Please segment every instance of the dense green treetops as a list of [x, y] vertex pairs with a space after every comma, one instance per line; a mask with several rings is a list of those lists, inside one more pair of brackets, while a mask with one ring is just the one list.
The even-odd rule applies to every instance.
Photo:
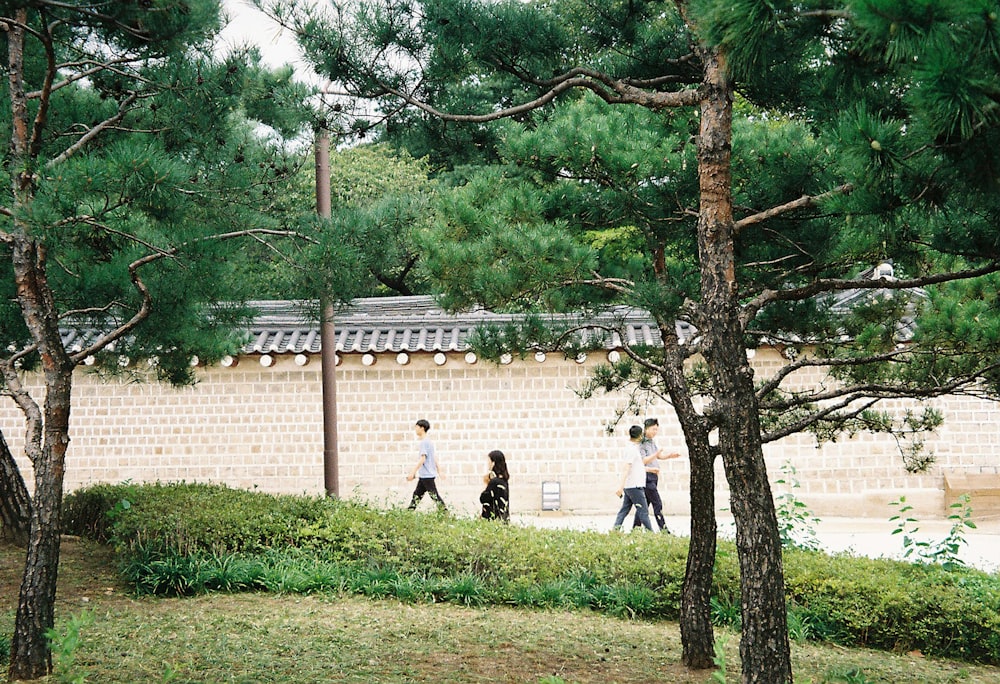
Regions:
[[[699, 120], [695, 106], [670, 106], [656, 97], [696, 90], [701, 79], [692, 40], [724, 48], [736, 88], [732, 160], [738, 282], [747, 317], [747, 345], [777, 343], [800, 347], [810, 341], [824, 357], [852, 359], [836, 371], [846, 383], [878, 393], [920, 393], [933, 374], [967, 378], [986, 367], [998, 340], [984, 310], [977, 313], [976, 356], [921, 351], [917, 344], [946, 337], [937, 310], [966, 311], [967, 288], [927, 282], [945, 273], [990, 267], [997, 255], [997, 199], [993, 166], [996, 129], [996, 3], [867, 1], [855, 3], [727, 1], [493, 3], [433, 0], [414, 12], [411, 3], [355, 3], [292, 16], [286, 8], [285, 21], [298, 27], [307, 56], [346, 93], [372, 101], [383, 114], [411, 105], [385, 127], [384, 138], [430, 156], [444, 188], [434, 224], [417, 235], [424, 267], [450, 307], [478, 303], [529, 310], [566, 309], [625, 302], [650, 310], [660, 320], [693, 319], [687, 303], [700, 299], [695, 227], [699, 209], [696, 148]], [[893, 263], [896, 284], [921, 285], [926, 296], [872, 297], [864, 307], [831, 310], [828, 295], [872, 283], [856, 276], [885, 260]], [[883, 364], [902, 340], [897, 320], [915, 318], [910, 357]], [[863, 368], [858, 359], [881, 360], [877, 368]]]
[[[47, 278], [62, 315], [109, 332], [129, 320], [140, 308], [144, 294], [131, 282], [130, 263], [156, 304], [145, 321], [115, 343], [115, 353], [136, 358], [159, 357], [162, 376], [178, 382], [188, 379], [187, 362], [193, 354], [210, 361], [233, 349], [232, 324], [240, 320], [239, 309], [212, 305], [253, 296], [253, 283], [233, 276], [233, 253], [240, 248], [229, 239], [253, 234], [272, 242], [296, 223], [294, 217], [311, 208], [279, 206], [288, 179], [300, 165], [300, 154], [281, 137], [299, 135], [311, 116], [304, 103], [308, 90], [293, 80], [291, 69], [267, 71], [254, 51], [238, 51], [220, 58], [213, 56], [211, 40], [219, 28], [217, 3], [163, 3], [145, 9], [131, 3], [112, 3], [102, 10], [45, 4], [46, 20], [53, 24], [52, 53], [60, 68], [50, 92], [46, 91], [43, 43], [26, 39], [24, 54], [24, 86], [32, 116], [44, 117], [36, 129], [34, 146], [25, 157], [5, 148], [6, 189], [16, 186], [15, 175], [31, 168], [30, 198], [1, 200], [0, 231], [25, 231], [44, 243], [53, 264]], [[21, 346], [29, 343], [17, 303], [7, 296], [1, 317], [4, 340]], [[11, 109], [0, 111], [0, 130], [11, 139]], [[0, 88], [9, 103], [10, 78], [4, 78]], [[35, 10], [29, 11], [29, 23], [43, 20]], [[276, 134], [265, 138], [260, 125]]]

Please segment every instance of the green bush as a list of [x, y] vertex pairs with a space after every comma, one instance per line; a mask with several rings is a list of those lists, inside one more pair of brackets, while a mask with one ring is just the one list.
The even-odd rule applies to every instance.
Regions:
[[940, 566], [846, 556], [829, 556], [819, 553], [785, 552], [786, 593], [796, 605], [800, 617], [808, 617], [811, 632], [817, 637], [852, 645], [899, 651], [918, 650], [928, 655], [945, 656], [990, 663], [1000, 663], [1000, 577], [962, 568], [948, 570]]
[[[380, 510], [364, 504], [312, 497], [275, 496], [211, 485], [96, 486], [67, 497], [67, 524], [76, 533], [109, 540], [118, 548], [124, 577], [141, 593], [185, 595], [208, 591], [345, 592], [410, 601], [447, 601], [471, 606], [496, 603], [536, 608], [589, 608], [628, 618], [676, 619], [686, 561], [687, 539], [662, 535], [545, 530], [394, 509]], [[790, 636], [797, 640], [825, 640], [850, 645], [923, 653], [1000, 664], [1000, 577], [966, 569], [825, 554], [801, 549], [787, 549], [784, 553]], [[720, 540], [714, 572], [712, 610], [715, 624], [738, 627], [740, 617], [738, 565], [734, 545]]]
[[99, 484], [67, 494], [63, 501], [62, 520], [63, 532], [93, 539], [106, 543], [110, 541], [112, 534], [112, 525], [117, 513], [130, 507], [132, 502], [141, 495], [142, 488], [128, 484]]

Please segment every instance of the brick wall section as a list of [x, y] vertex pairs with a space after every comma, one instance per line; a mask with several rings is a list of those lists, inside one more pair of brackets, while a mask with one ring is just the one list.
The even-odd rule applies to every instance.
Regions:
[[[398, 365], [395, 354], [379, 354], [374, 365], [364, 366], [359, 354], [345, 354], [337, 371], [340, 495], [368, 499], [380, 505], [406, 505], [414, 485], [404, 479], [416, 461], [415, 420], [428, 418], [445, 475], [438, 486], [446, 502], [458, 513], [475, 514], [488, 450], [499, 448], [507, 454], [512, 476], [512, 506], [515, 511], [539, 511], [542, 481], [560, 481], [563, 510], [612, 515], [619, 505], [614, 493], [621, 473], [618, 458], [625, 430], [609, 437], [604, 428], [625, 400], [617, 396], [600, 396], [584, 401], [575, 394], [592, 366], [605, 358], [597, 353], [581, 365], [552, 354], [542, 363], [530, 358], [501, 367], [486, 361], [468, 364], [462, 354], [450, 353], [444, 366], [435, 365], [432, 354], [411, 354], [409, 364]], [[101, 380], [81, 369], [76, 379], [66, 483], [68, 490], [93, 482], [208, 481], [272, 492], [321, 494], [323, 486], [323, 439], [319, 357], [300, 367], [289, 354], [264, 368], [255, 356], [243, 357], [235, 367], [199, 368], [197, 387], [176, 389], [161, 385]], [[944, 512], [944, 471], [996, 473], [1000, 448], [1000, 408], [989, 402], [962, 398], [933, 403], [945, 413], [946, 424], [927, 442], [938, 461], [926, 475], [910, 475], [903, 470], [894, 439], [883, 435], [863, 435], [818, 447], [810, 436], [794, 436], [764, 449], [773, 481], [782, 477], [782, 464], [793, 463], [800, 486], [794, 493], [820, 515], [869, 515], [884, 519], [893, 513], [886, 504], [904, 494], [920, 515]], [[662, 463], [660, 490], [669, 513], [684, 514], [688, 510], [686, 458]], [[22, 455], [23, 421], [12, 401], [0, 405], [0, 425], [31, 486], [31, 471]], [[669, 407], [655, 402], [639, 416], [624, 419], [624, 426], [650, 415], [661, 418], [660, 446], [684, 452], [680, 431]], [[758, 376], [766, 376], [782, 363], [777, 353], [762, 351], [752, 360]], [[717, 467], [717, 507], [728, 508], [728, 491], [720, 462]], [[886, 404], [901, 412], [914, 404], [900, 401]], [[820, 380], [820, 373], [801, 382]], [[788, 488], [775, 485], [776, 495]]]

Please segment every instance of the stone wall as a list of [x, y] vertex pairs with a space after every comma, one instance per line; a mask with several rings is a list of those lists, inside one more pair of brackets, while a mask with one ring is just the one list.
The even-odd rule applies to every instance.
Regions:
[[[605, 360], [602, 353], [580, 364], [553, 354], [541, 362], [531, 357], [500, 366], [482, 360], [470, 364], [462, 354], [453, 353], [439, 366], [431, 354], [411, 354], [403, 365], [394, 354], [374, 354], [375, 364], [365, 365], [360, 354], [344, 354], [337, 371], [339, 470], [341, 496], [366, 498], [380, 505], [406, 505], [414, 484], [404, 479], [417, 460], [413, 423], [419, 418], [429, 419], [444, 473], [438, 487], [449, 506], [461, 514], [475, 514], [488, 450], [501, 449], [507, 455], [512, 477], [512, 509], [523, 512], [540, 510], [542, 482], [560, 482], [562, 510], [613, 515], [618, 505], [619, 457], [626, 429], [609, 436], [605, 429], [625, 400], [605, 395], [582, 401], [576, 393], [592, 366]], [[208, 481], [271, 492], [323, 494], [323, 438], [319, 356], [310, 356], [302, 366], [289, 356], [273, 356], [273, 365], [263, 366], [257, 356], [243, 356], [235, 366], [199, 368], [196, 387], [176, 389], [156, 384], [101, 380], [81, 368], [74, 386], [71, 441], [67, 461], [66, 490], [93, 482]], [[794, 436], [765, 448], [773, 482], [789, 475], [782, 466], [793, 463], [799, 485], [794, 494], [820, 515], [890, 517], [888, 502], [904, 494], [921, 516], [945, 513], [944, 473], [997, 473], [1000, 444], [1000, 409], [992, 403], [970, 399], [953, 399], [933, 404], [945, 412], [946, 423], [928, 443], [938, 460], [926, 475], [906, 474], [892, 436], [863, 435], [818, 447], [810, 436]], [[660, 489], [669, 514], [687, 513], [687, 459], [663, 462]], [[624, 427], [652, 415], [661, 419], [660, 445], [684, 453], [680, 432], [669, 406], [657, 403], [623, 421]], [[12, 401], [0, 405], [0, 424], [31, 486], [31, 470], [21, 455], [24, 422]], [[762, 350], [752, 360], [758, 376], [766, 376], [783, 362], [779, 354]], [[719, 463], [717, 506], [728, 508], [728, 489]], [[896, 401], [887, 405], [901, 412], [914, 404]], [[789, 490], [787, 486], [775, 484], [775, 495]]]

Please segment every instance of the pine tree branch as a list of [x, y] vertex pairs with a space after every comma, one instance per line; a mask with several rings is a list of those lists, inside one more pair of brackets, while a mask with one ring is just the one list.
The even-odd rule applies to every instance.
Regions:
[[566, 287], [578, 285], [583, 285], [594, 286], [612, 291], [621, 294], [628, 294], [632, 292], [635, 284], [632, 280], [620, 278], [610, 278], [602, 276], [598, 273], [594, 271], [593, 278], [587, 279], [570, 279], [562, 281], [560, 285]]
[[283, 231], [268, 229], [249, 229], [206, 236], [168, 248], [159, 248], [132, 235], [105, 227], [109, 232], [129, 238], [149, 249], [150, 253], [132, 262], [128, 267], [131, 282], [139, 293], [141, 298], [141, 305], [129, 320], [115, 328], [101, 335], [86, 348], [69, 355], [72, 362], [77, 365], [89, 356], [94, 354], [126, 335], [148, 317], [152, 310], [152, 296], [138, 272], [144, 266], [162, 259], [176, 257], [184, 248], [193, 244], [208, 241], [220, 241], [243, 237], [258, 238], [262, 235], [297, 237], [301, 239], [311, 239], [294, 231]]
[[853, 185], [847, 183], [815, 196], [805, 195], [792, 201], [743, 218], [734, 223], [734, 231], [737, 236], [745, 227], [759, 223], [783, 214], [802, 209], [816, 206], [821, 202], [831, 197], [842, 194], [849, 194], [853, 189]]
[[[761, 431], [761, 437], [762, 443], [770, 443], [801, 432], [827, 419], [833, 414], [846, 408], [859, 399], [855, 398], [845, 400], [829, 406], [773, 431]], [[834, 422], [843, 422], [854, 418], [877, 404], [879, 400], [875, 399], [867, 402], [862, 406], [851, 410], [845, 414], [838, 415]]]
[[833, 20], [836, 19], [852, 19], [852, 14], [847, 10], [819, 9], [821, 10], [807, 10], [794, 13], [796, 17], [817, 18]]
[[701, 97], [697, 90], [684, 90], [676, 92], [650, 92], [621, 81], [613, 79], [603, 73], [581, 68], [576, 68], [546, 82], [551, 84], [547, 91], [534, 99], [517, 105], [485, 114], [454, 114], [441, 111], [413, 95], [396, 88], [382, 84], [382, 92], [392, 95], [417, 108], [441, 120], [469, 123], [481, 123], [519, 116], [544, 106], [563, 93], [576, 88], [589, 89], [609, 104], [635, 104], [653, 110], [696, 105]]
[[[0, 205], [0, 215], [13, 218], [14, 214], [13, 210], [6, 206]], [[9, 242], [11, 236], [7, 233], [3, 231], [0, 231], [0, 241], [5, 242]]]
[[807, 368], [828, 368], [857, 366], [890, 361], [909, 352], [906, 348], [868, 356], [861, 358], [838, 358], [802, 357], [780, 367], [777, 372], [758, 388], [756, 394], [759, 402], [763, 405], [768, 394], [779, 389], [782, 382], [794, 373]]
[[[52, 85], [51, 90], [53, 92], [87, 78], [97, 73], [108, 72], [146, 84], [154, 84], [155, 82], [134, 72], [126, 71], [118, 67], [142, 61], [142, 59], [133, 57], [125, 57], [104, 62], [100, 62], [90, 59], [73, 62], [60, 63], [55, 66], [55, 73], [58, 74], [72, 68], [81, 67], [85, 65], [94, 65], [80, 71], [75, 72]], [[39, 99], [43, 94], [41, 89], [27, 93], [28, 99]]]
[[[762, 433], [762, 440], [767, 443], [801, 432], [821, 422], [842, 423], [852, 419], [884, 400], [897, 399], [928, 399], [953, 394], [974, 394], [979, 397], [981, 392], [970, 392], [969, 388], [979, 382], [982, 375], [1000, 369], [1000, 363], [992, 363], [980, 368], [975, 374], [965, 374], [945, 383], [928, 387], [897, 386], [885, 384], [869, 384], [848, 386], [827, 392], [801, 395], [792, 400], [760, 403], [760, 409], [782, 413], [820, 401], [839, 399], [836, 403], [826, 406], [776, 430]], [[864, 401], [864, 405], [832, 418], [830, 416], [860, 401]]]
[[22, 376], [18, 369], [17, 361], [36, 349], [36, 344], [7, 359], [0, 360], [0, 373], [3, 377], [6, 385], [6, 392], [22, 411], [25, 417], [25, 436], [24, 449], [32, 463], [36, 463], [42, 438], [42, 431], [44, 423], [41, 409], [27, 388], [22, 384]]
[[[44, 130], [51, 101], [52, 86], [57, 72], [55, 51], [51, 33], [47, 32], [39, 36], [45, 54], [46, 64], [46, 69], [40, 94], [38, 108], [32, 126], [31, 137], [28, 147], [28, 153], [30, 158], [34, 159], [40, 154], [42, 134]], [[30, 94], [26, 94], [26, 98], [30, 99]]]
[[981, 377], [1000, 368], [1000, 363], [990, 363], [980, 368], [974, 373], [966, 373], [953, 378], [947, 382], [917, 387], [910, 385], [897, 385], [882, 383], [874, 383], [850, 385], [822, 392], [805, 393], [775, 401], [762, 401], [759, 406], [764, 410], [779, 412], [784, 412], [818, 402], [847, 398], [849, 404], [857, 401], [872, 399], [879, 401], [889, 399], [928, 399], [961, 392], [970, 386], [980, 381]]
[[119, 105], [119, 109], [116, 115], [105, 120], [92, 127], [73, 144], [61, 153], [46, 163], [46, 168], [52, 168], [71, 157], [102, 132], [118, 125], [128, 112], [131, 105], [138, 100], [138, 95], [132, 91]]
[[781, 290], [769, 289], [763, 291], [744, 306], [741, 315], [744, 330], [754, 318], [759, 310], [768, 304], [778, 301], [802, 301], [826, 293], [856, 289], [883, 290], [909, 290], [937, 284], [974, 278], [1000, 271], [1000, 261], [991, 261], [982, 267], [905, 279], [819, 279], [803, 287]]
[[[149, 32], [138, 26], [133, 26], [122, 22], [93, 8], [98, 4], [75, 4], [53, 0], [36, 0], [36, 4], [43, 9], [53, 9], [64, 10], [81, 16], [86, 20], [95, 21], [99, 23], [112, 26], [138, 39], [149, 42]], [[157, 12], [154, 8], [150, 11]]]

